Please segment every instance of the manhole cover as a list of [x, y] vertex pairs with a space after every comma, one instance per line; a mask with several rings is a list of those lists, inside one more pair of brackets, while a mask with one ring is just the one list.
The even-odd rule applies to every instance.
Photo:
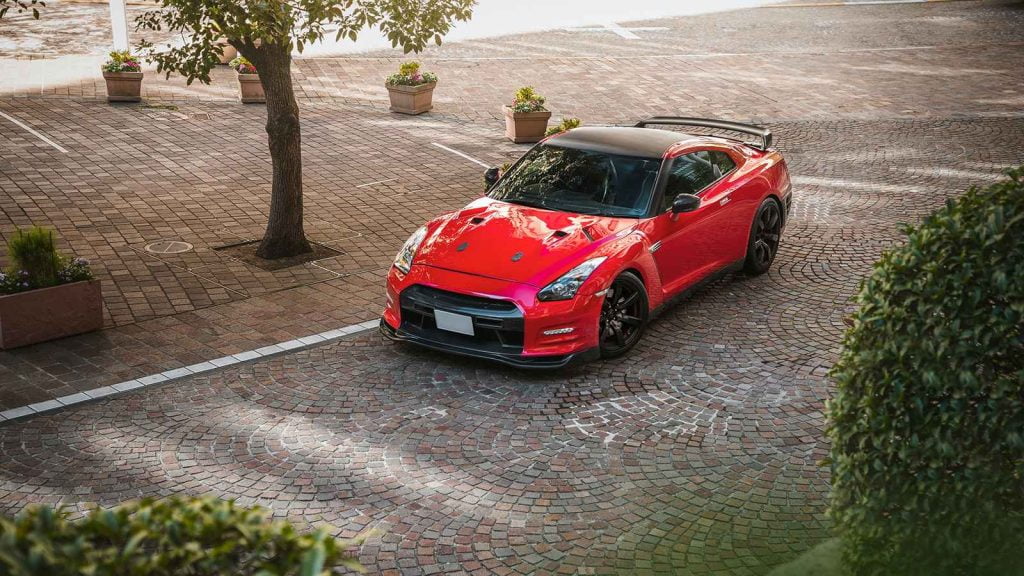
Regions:
[[187, 252], [193, 250], [193, 245], [189, 243], [181, 241], [165, 240], [151, 243], [145, 246], [145, 251], [156, 254], [177, 254]]

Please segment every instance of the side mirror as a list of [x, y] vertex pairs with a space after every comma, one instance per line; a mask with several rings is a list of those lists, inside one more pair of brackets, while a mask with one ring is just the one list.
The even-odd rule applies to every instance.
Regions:
[[485, 184], [485, 188], [489, 190], [497, 181], [499, 178], [499, 168], [495, 167], [492, 167], [485, 170], [484, 178]]
[[672, 213], [677, 214], [687, 212], [691, 212], [699, 208], [701, 204], [701, 200], [697, 195], [683, 193], [676, 196], [672, 204]]

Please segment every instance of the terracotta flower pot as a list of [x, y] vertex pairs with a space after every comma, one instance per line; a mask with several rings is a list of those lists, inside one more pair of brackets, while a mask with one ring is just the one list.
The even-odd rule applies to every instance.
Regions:
[[389, 93], [391, 111], [404, 114], [417, 115], [429, 111], [432, 107], [432, 92], [436, 86], [436, 82], [413, 86], [399, 85], [386, 85]]
[[214, 43], [222, 48], [222, 52], [219, 58], [219, 64], [229, 64], [238, 54], [236, 48], [230, 44], [226, 38], [221, 38]]
[[89, 280], [12, 294], [0, 296], [0, 349], [9, 349], [100, 329], [103, 325], [103, 307], [100, 280]]
[[506, 137], [516, 143], [534, 143], [543, 139], [551, 115], [551, 111], [525, 112], [514, 112], [510, 106], [503, 106], [506, 123]]
[[258, 74], [241, 74], [237, 74], [240, 91], [240, 101], [243, 103], [265, 103], [265, 94]]
[[108, 72], [104, 71], [103, 74], [106, 84], [108, 102], [139, 102], [141, 99], [141, 85], [144, 73], [140, 72]]

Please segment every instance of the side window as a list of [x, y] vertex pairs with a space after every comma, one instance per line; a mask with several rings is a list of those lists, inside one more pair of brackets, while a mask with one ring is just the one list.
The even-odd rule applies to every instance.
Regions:
[[735, 162], [731, 159], [729, 155], [724, 152], [718, 151], [710, 151], [709, 153], [711, 162], [718, 170], [720, 177], [726, 174], [735, 168]]
[[712, 162], [709, 151], [700, 151], [677, 157], [674, 161], [669, 173], [661, 205], [662, 212], [670, 208], [675, 197], [680, 194], [696, 194], [719, 178], [720, 174], [716, 176], [717, 169]]

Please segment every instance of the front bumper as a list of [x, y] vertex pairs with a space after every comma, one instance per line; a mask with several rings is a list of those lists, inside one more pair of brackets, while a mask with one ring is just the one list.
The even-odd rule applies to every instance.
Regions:
[[558, 369], [577, 363], [599, 358], [600, 354], [597, 348], [593, 348], [580, 352], [563, 355], [547, 356], [525, 356], [517, 354], [494, 352], [461, 346], [435, 339], [426, 338], [400, 329], [393, 329], [382, 316], [380, 323], [380, 333], [392, 340], [412, 343], [428, 348], [454, 354], [498, 362], [512, 367], [530, 369]]
[[[559, 368], [577, 361], [599, 357], [597, 327], [603, 297], [595, 294], [596, 287], [585, 285], [575, 299], [556, 302], [541, 302], [536, 299], [537, 287], [425, 266], [417, 265], [407, 275], [393, 267], [389, 273], [387, 283], [387, 304], [381, 322], [381, 331], [386, 337], [456, 354], [491, 360], [522, 368]], [[436, 325], [435, 310], [472, 317], [474, 332], [472, 336], [441, 330]]]

